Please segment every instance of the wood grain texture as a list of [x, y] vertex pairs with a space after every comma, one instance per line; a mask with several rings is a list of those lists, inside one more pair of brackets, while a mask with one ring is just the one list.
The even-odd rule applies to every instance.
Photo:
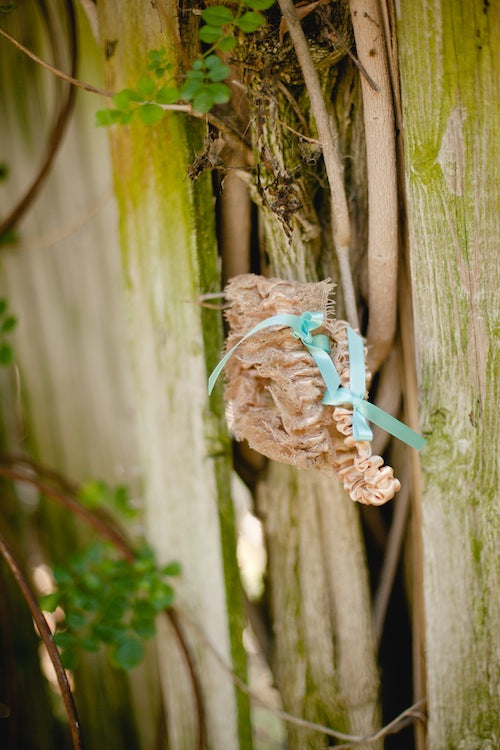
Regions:
[[[120, 263], [107, 136], [92, 125], [99, 100], [86, 94], [78, 97], [72, 121], [47, 180], [17, 229], [19, 240], [17, 247], [2, 249], [0, 272], [0, 296], [5, 296], [19, 323], [11, 336], [16, 368], [1, 368], [0, 397], [3, 448], [14, 452], [24, 452], [80, 482], [99, 477], [113, 485], [128, 484], [136, 497], [139, 489], [131, 383], [127, 362], [121, 300]], [[0, 160], [7, 162], [9, 177], [0, 184], [0, 211], [3, 218], [35, 175], [43, 152], [55, 94], [55, 79], [3, 40], [0, 44]], [[127, 748], [151, 748], [154, 738], [160, 688], [154, 670], [147, 677], [144, 665], [137, 671], [136, 692], [127, 675], [110, 669], [104, 654], [83, 656], [83, 665], [77, 674], [78, 708], [86, 746], [123, 750]], [[27, 494], [18, 487], [17, 518], [31, 532], [18, 535], [22, 550], [33, 554], [33, 527], [51, 559], [62, 561], [75, 549], [76, 529], [67, 514], [31, 492]], [[46, 60], [54, 59], [36, 3], [27, 3], [2, 20], [2, 25]], [[98, 83], [101, 73], [100, 54], [84, 22], [79, 24], [79, 43], [83, 53], [79, 74]], [[57, 29], [65, 17], [60, 2], [49, 2], [48, 7]], [[16, 614], [12, 612], [8, 624], [17, 628]], [[29, 724], [34, 742], [38, 732], [34, 724]], [[46, 746], [57, 746], [58, 738], [54, 735]], [[25, 695], [34, 717], [38, 712]], [[60, 29], [61, 48], [65, 36]]]
[[[200, 177], [194, 189], [186, 174], [194, 154], [189, 139], [197, 139], [195, 127], [182, 115], [169, 115], [155, 128], [144, 127], [140, 122], [111, 131], [111, 142], [116, 192], [120, 214], [120, 228], [129, 335], [136, 400], [140, 453], [144, 474], [147, 534], [160, 560], [179, 559], [183, 570], [178, 589], [178, 603], [228, 663], [245, 679], [244, 655], [241, 640], [243, 625], [242, 602], [235, 555], [235, 537], [230, 490], [230, 445], [223, 427], [220, 397], [209, 402], [206, 383], [207, 369], [213, 366], [221, 344], [220, 320], [214, 312], [205, 312], [194, 302], [201, 292], [215, 292], [218, 281], [212, 193], [208, 176]], [[145, 67], [147, 50], [164, 47], [176, 67], [180, 46], [177, 32], [176, 3], [169, 0], [153, 4], [131, 3], [123, 14], [121, 3], [110, 0], [99, 5], [101, 38], [117, 40], [115, 51], [106, 66], [107, 83], [114, 91], [135, 84]], [[223, 670], [215, 667], [208, 651], [192, 640], [205, 703], [209, 748], [248, 748], [251, 744], [247, 703]], [[166, 702], [170, 748], [178, 750], [196, 747], [197, 723], [189, 679], [171, 632], [165, 629], [160, 640], [161, 656], [159, 663]]]
[[498, 327], [499, 296], [498, 247], [500, 237], [497, 207], [499, 178], [498, 143], [499, 14], [492, 4], [478, 0], [436, 0], [417, 3], [402, 0], [397, 7], [409, 210], [410, 244], [420, 386], [422, 428], [430, 440], [422, 453], [424, 570], [430, 748], [482, 748], [498, 746], [500, 735], [498, 677], [500, 670], [500, 646], [498, 455], [499, 436]]
[[[364, 735], [378, 728], [378, 681], [366, 565], [357, 509], [338, 483], [311, 470], [300, 470], [272, 462], [257, 492], [258, 511], [262, 514], [269, 560], [269, 593], [273, 622], [274, 646], [273, 668], [286, 711], [339, 730]], [[267, 207], [261, 213], [263, 244], [269, 260], [269, 275], [288, 280], [312, 282], [317, 280], [317, 265], [322, 264], [324, 275], [337, 277], [334, 256], [326, 231], [321, 232], [318, 220], [308, 209], [311, 197], [317, 189], [317, 167], [313, 180], [305, 169], [305, 180], [299, 173], [293, 176], [304, 194], [303, 207], [293, 218], [293, 235], [288, 239], [279, 220]], [[284, 97], [276, 91], [266, 107], [267, 118], [254, 133], [256, 160], [263, 154], [272, 154], [283, 170], [297, 163], [296, 144], [279, 122], [291, 123], [295, 129], [300, 128]], [[355, 111], [349, 90], [350, 76], [345, 87], [341, 85], [335, 105], [349, 123], [342, 130], [342, 145], [351, 145], [359, 130], [354, 130], [353, 121], [359, 126], [359, 114]], [[289, 726], [287, 730], [289, 750], [318, 750], [325, 746], [325, 738], [319, 733]], [[322, 74], [325, 96], [329, 99], [336, 74], [334, 69]], [[305, 92], [297, 93], [306, 121], [310, 118]], [[351, 199], [357, 186], [349, 185]], [[354, 232], [361, 234], [363, 227], [357, 224]], [[372, 743], [373, 750], [381, 743]]]

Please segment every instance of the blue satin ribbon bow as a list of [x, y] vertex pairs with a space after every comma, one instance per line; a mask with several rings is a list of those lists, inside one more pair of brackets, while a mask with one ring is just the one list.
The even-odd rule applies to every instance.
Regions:
[[418, 450], [424, 447], [426, 439], [389, 414], [365, 399], [365, 372], [364, 349], [362, 338], [347, 325], [350, 377], [349, 388], [342, 387], [338, 373], [329, 355], [330, 347], [328, 336], [322, 334], [312, 335], [312, 332], [323, 324], [324, 317], [322, 312], [306, 312], [299, 316], [290, 314], [280, 314], [272, 316], [255, 325], [221, 360], [210, 376], [208, 383], [208, 391], [210, 395], [216, 381], [230, 357], [241, 344], [251, 336], [271, 326], [286, 326], [292, 329], [294, 337], [299, 338], [311, 354], [325, 382], [326, 390], [322, 400], [322, 404], [338, 406], [349, 403], [353, 408], [353, 435], [356, 441], [372, 441], [373, 435], [367, 420], [377, 425], [395, 437]]

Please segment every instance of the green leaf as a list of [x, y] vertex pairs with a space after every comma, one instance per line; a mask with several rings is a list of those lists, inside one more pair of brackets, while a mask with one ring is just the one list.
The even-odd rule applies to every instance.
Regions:
[[265, 19], [262, 14], [255, 12], [251, 11], [246, 13], [239, 19], [236, 22], [241, 30], [247, 33], [253, 32], [265, 23]]
[[217, 82], [222, 81], [226, 79], [230, 74], [230, 70], [229, 66], [225, 65], [221, 65], [213, 68], [208, 72], [208, 76], [212, 82]]
[[155, 98], [155, 101], [161, 104], [167, 104], [165, 105], [176, 103], [180, 98], [180, 92], [178, 88], [174, 87], [163, 86], [159, 90]]
[[220, 57], [219, 56], [215, 54], [210, 54], [212, 55], [207, 56], [204, 61], [206, 67], [211, 68], [217, 67], [224, 64]]
[[156, 632], [156, 628], [155, 624], [154, 619], [146, 618], [133, 618], [131, 624], [132, 629], [143, 639], [148, 639], [154, 636]]
[[18, 8], [17, 3], [8, 3], [6, 4], [0, 5], [0, 14], [8, 14], [14, 10]]
[[163, 585], [159, 586], [151, 593], [150, 600], [151, 603], [158, 612], [170, 606], [174, 600], [174, 589], [166, 584]]
[[129, 670], [136, 666], [142, 661], [144, 654], [144, 648], [140, 639], [131, 635], [124, 638], [117, 644], [112, 647], [111, 654], [111, 658], [114, 664], [126, 670]]
[[142, 106], [138, 109], [138, 114], [141, 121], [146, 125], [153, 125], [157, 123], [162, 120], [165, 114], [164, 110], [156, 104], [152, 103], [149, 103]]
[[227, 6], [212, 6], [203, 10], [201, 15], [204, 22], [210, 26], [219, 27], [232, 22], [234, 17], [232, 12]]
[[18, 234], [15, 229], [10, 229], [0, 234], [0, 246], [15, 244], [18, 240]]
[[126, 94], [131, 102], [140, 102], [144, 99], [143, 98], [140, 92], [129, 88], [123, 90], [123, 92], [118, 92], [121, 93], [125, 93], [126, 91]]
[[211, 91], [210, 87], [204, 86], [193, 98], [193, 107], [197, 112], [204, 113], [208, 112], [214, 104], [215, 100]]
[[64, 649], [61, 654], [61, 661], [64, 668], [69, 670], [73, 670], [77, 667], [78, 663], [78, 656], [75, 650], [71, 649]]
[[228, 102], [231, 96], [231, 92], [228, 86], [223, 83], [211, 83], [210, 88], [211, 92], [214, 99], [214, 103], [219, 104]]
[[0, 345], [0, 366], [4, 366], [8, 365], [12, 363], [14, 357], [12, 348], [6, 343], [2, 342]]
[[141, 94], [143, 98], [147, 98], [153, 95], [156, 89], [155, 82], [149, 77], [144, 77], [139, 80], [137, 87], [137, 91]]
[[218, 43], [218, 49], [224, 52], [233, 50], [237, 43], [237, 39], [233, 36], [224, 36]]
[[8, 308], [8, 303], [6, 299], [4, 298], [0, 298], [0, 316], [3, 316], [6, 312]]
[[69, 598], [69, 605], [75, 609], [83, 610], [87, 612], [97, 612], [101, 607], [101, 603], [98, 597], [99, 594], [92, 596], [87, 593], [83, 593], [80, 591], [74, 590]]
[[[106, 548], [104, 544], [98, 541], [87, 545], [77, 558], [80, 561], [85, 565], [100, 563], [105, 558], [106, 552]], [[107, 496], [110, 494], [110, 490], [105, 483], [101, 483]]]
[[4, 180], [8, 177], [9, 173], [9, 168], [7, 164], [1, 161], [0, 166], [0, 181]]
[[163, 61], [166, 55], [166, 51], [163, 47], [162, 49], [155, 49], [148, 51], [147, 56], [148, 62], [157, 64]]
[[120, 115], [119, 120], [118, 120], [121, 125], [125, 125], [129, 124], [132, 120], [134, 116], [135, 112], [135, 110], [131, 109], [132, 110], [124, 111], [120, 111]]
[[113, 597], [105, 603], [103, 610], [103, 619], [111, 623], [116, 624], [122, 619], [129, 606], [129, 599], [125, 596], [118, 595]]
[[84, 627], [87, 621], [87, 618], [84, 614], [77, 612], [68, 611], [65, 618], [67, 626], [72, 629], [78, 630]]
[[1, 325], [0, 331], [4, 334], [8, 333], [14, 329], [17, 323], [17, 318], [14, 316], [8, 316]]
[[183, 86], [180, 91], [180, 97], [185, 100], [191, 100], [195, 96], [203, 89], [204, 85], [203, 80], [188, 80]]
[[111, 492], [104, 481], [98, 480], [91, 480], [81, 485], [78, 497], [79, 501], [88, 508], [94, 508], [99, 505], [109, 502]]
[[53, 576], [56, 582], [59, 586], [63, 586], [67, 584], [72, 582], [72, 577], [68, 570], [62, 566], [56, 565], [53, 568]]
[[254, 10], [267, 10], [274, 5], [275, 0], [246, 0], [246, 5]]
[[102, 581], [100, 576], [96, 573], [88, 572], [83, 575], [82, 580], [82, 584], [86, 590], [91, 592], [95, 592], [99, 591], [102, 587]]
[[91, 636], [107, 644], [118, 643], [123, 636], [123, 628], [114, 626], [102, 622], [93, 624], [91, 631]]
[[54, 642], [58, 647], [63, 648], [71, 648], [77, 646], [77, 639], [75, 635], [67, 631], [63, 631], [55, 634], [53, 638]]
[[131, 103], [131, 99], [129, 93], [130, 90], [124, 89], [114, 95], [112, 99], [113, 103], [117, 108], [121, 110], [128, 109]]
[[135, 602], [134, 613], [134, 617], [141, 619], [154, 619], [156, 616], [156, 610], [150, 602], [145, 599], [139, 599]]
[[94, 652], [99, 650], [100, 645], [98, 640], [90, 637], [80, 638], [78, 642], [78, 645], [85, 650], [90, 652]]
[[201, 41], [211, 44], [217, 42], [223, 33], [220, 27], [214, 26], [206, 25], [201, 27], [198, 33], [198, 36]]
[[113, 109], [103, 109], [97, 111], [95, 117], [95, 122], [96, 126], [101, 127], [105, 127], [110, 126], [115, 123], [118, 119], [120, 115], [119, 110]]
[[192, 70], [198, 71], [202, 71], [205, 67], [205, 61], [202, 59], [197, 59], [193, 62], [192, 66]]
[[39, 605], [41, 610], [48, 612], [54, 612], [60, 602], [60, 593], [56, 591], [46, 595], [42, 596], [39, 601]]
[[226, 65], [218, 55], [211, 55], [206, 58], [205, 62], [208, 69], [207, 75], [210, 80], [214, 81], [218, 81], [223, 80], [228, 76], [230, 72], [230, 68]]
[[204, 82], [206, 74], [204, 70], [191, 70], [187, 72], [186, 78], [187, 82]]
[[181, 564], [177, 561], [173, 561], [161, 568], [161, 573], [165, 575], [170, 577], [179, 576], [182, 572], [182, 568]]

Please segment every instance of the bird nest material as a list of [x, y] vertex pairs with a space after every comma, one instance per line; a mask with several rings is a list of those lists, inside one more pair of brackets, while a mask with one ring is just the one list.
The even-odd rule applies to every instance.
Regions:
[[[255, 334], [242, 343], [226, 365], [226, 398], [230, 428], [237, 440], [246, 439], [251, 447], [269, 458], [305, 469], [313, 468], [332, 476], [338, 476], [352, 499], [363, 504], [380, 505], [391, 499], [401, 487], [390, 466], [385, 466], [382, 457], [372, 454], [370, 441], [355, 441], [352, 428], [352, 408], [322, 405], [325, 383], [314, 361], [304, 345], [285, 328], [272, 328]], [[225, 350], [230, 351], [253, 326], [271, 316], [284, 313], [298, 315], [311, 310], [323, 312], [325, 322], [319, 332], [328, 335], [331, 346], [330, 355], [343, 385], [347, 388], [349, 381], [349, 355], [347, 343], [347, 323], [333, 318], [333, 283], [329, 280], [316, 283], [297, 283], [248, 274], [235, 277], [226, 287], [226, 317], [230, 328]], [[367, 383], [371, 373], [366, 373]]]

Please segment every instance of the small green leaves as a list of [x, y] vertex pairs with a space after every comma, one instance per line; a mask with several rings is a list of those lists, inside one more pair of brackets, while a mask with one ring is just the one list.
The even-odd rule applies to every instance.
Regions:
[[144, 647], [142, 642], [137, 636], [130, 634], [129, 636], [120, 638], [117, 642], [113, 643], [110, 652], [110, 658], [112, 663], [116, 666], [125, 670], [129, 670], [136, 666], [142, 661], [144, 654]]
[[242, 16], [237, 22], [240, 29], [246, 33], [250, 33], [255, 31], [261, 26], [265, 23], [265, 19], [259, 12], [249, 11]]
[[274, 5], [275, 0], [246, 0], [246, 5], [253, 10], [267, 10]]
[[227, 78], [230, 72], [230, 68], [216, 55], [209, 55], [204, 61], [207, 72], [207, 76], [211, 81], [218, 82]]
[[137, 91], [130, 89], [124, 89], [113, 96], [112, 101], [116, 108], [120, 110], [125, 110], [129, 108], [132, 102], [140, 102], [143, 100], [143, 96]]
[[18, 6], [17, 3], [1, 3], [0, 6], [0, 14], [4, 14], [6, 15], [17, 9]]
[[[79, 650], [96, 651], [102, 643], [108, 646], [110, 659], [115, 666], [130, 670], [142, 660], [144, 649], [141, 640], [152, 637], [156, 631], [155, 621], [158, 614], [174, 602], [174, 590], [167, 579], [180, 574], [180, 565], [174, 561], [158, 569], [152, 550], [148, 547], [139, 548], [136, 558], [132, 562], [116, 557], [109, 545], [92, 544], [81, 552], [72, 556], [67, 565], [54, 567], [53, 574], [58, 586], [58, 590], [41, 598], [39, 606], [46, 611], [53, 611], [60, 606], [65, 614], [64, 629], [56, 633], [53, 640], [62, 651], [61, 657], [65, 666], [72, 669], [77, 665]], [[95, 495], [104, 483], [87, 484], [87, 496]]]
[[103, 109], [96, 112], [95, 124], [98, 126], [103, 126], [105, 127], [110, 126], [118, 122], [121, 124], [125, 124], [123, 115], [127, 113], [123, 113], [119, 110], [115, 109]]
[[41, 597], [39, 601], [40, 608], [44, 611], [49, 612], [54, 612], [58, 605], [60, 600], [60, 596], [58, 592], [54, 592]]
[[124, 125], [129, 124], [137, 113], [139, 120], [146, 125], [154, 125], [163, 119], [165, 112], [160, 105], [173, 103], [178, 100], [178, 89], [158, 85], [152, 78], [145, 76], [138, 81], [137, 90], [126, 88], [116, 93], [112, 100], [115, 108], [96, 111], [96, 126], [108, 126], [118, 123]]
[[177, 87], [163, 86], [158, 90], [155, 99], [159, 104], [172, 104], [178, 101], [180, 97], [180, 92]]
[[17, 318], [13, 315], [9, 313], [7, 300], [4, 298], [0, 298], [0, 366], [9, 364], [13, 361], [14, 355], [12, 348], [8, 342], [4, 340], [4, 337], [11, 333], [17, 324]]
[[180, 92], [182, 98], [193, 103], [193, 107], [196, 111], [204, 113], [209, 111], [214, 104], [228, 102], [231, 94], [229, 87], [220, 82], [229, 76], [230, 68], [216, 55], [211, 55], [203, 59], [196, 60], [192, 68], [187, 74], [185, 83]]
[[236, 38], [232, 35], [228, 35], [223, 37], [219, 40], [217, 45], [219, 50], [224, 52], [231, 51], [236, 46], [237, 42]]
[[166, 53], [164, 49], [154, 50], [149, 51], [147, 57], [148, 61], [147, 70], [154, 72], [157, 77], [163, 77], [167, 71], [171, 70], [173, 66], [166, 58]]
[[[240, 0], [236, 14], [226, 6], [214, 5], [204, 9], [201, 15], [204, 24], [199, 31], [199, 37], [201, 41], [211, 45], [221, 51], [230, 51], [236, 44], [233, 31], [238, 28], [243, 32], [252, 33], [265, 23], [265, 18], [259, 11], [268, 9], [274, 4], [274, 0]], [[243, 12], [245, 8], [251, 9]]]
[[151, 78], [147, 77], [142, 77], [138, 82], [137, 87], [137, 91], [143, 100], [153, 96], [156, 90], [156, 84]]
[[229, 87], [222, 83], [230, 75], [230, 68], [218, 53], [228, 53], [237, 46], [237, 32], [252, 33], [265, 23], [265, 18], [260, 11], [269, 9], [276, 0], [239, 0], [234, 10], [224, 5], [210, 5], [201, 11], [202, 24], [198, 33], [199, 39], [210, 47], [193, 62], [191, 69], [187, 71], [183, 84], [179, 87], [179, 81], [171, 74], [170, 80], [162, 81], [167, 72], [173, 71], [173, 64], [168, 61], [165, 49], [157, 49], [148, 51], [146, 69], [153, 75], [140, 78], [135, 89], [126, 88], [113, 96], [113, 108], [97, 111], [96, 116], [96, 126], [110, 126], [114, 124], [128, 125], [136, 117], [144, 124], [150, 126], [160, 122], [164, 116], [166, 108], [181, 101], [191, 102], [194, 110], [206, 114], [214, 105], [228, 102], [231, 94]]
[[163, 109], [158, 105], [153, 103], [149, 103], [142, 106], [138, 109], [138, 115], [140, 120], [146, 125], [153, 125], [159, 122], [163, 118], [165, 113]]
[[199, 31], [199, 36], [200, 40], [206, 43], [211, 44], [217, 43], [223, 34], [223, 32], [220, 27], [213, 26], [209, 25], [204, 25]]
[[11, 332], [15, 327], [17, 323], [17, 317], [10, 315], [0, 321], [0, 333], [5, 334]]
[[79, 500], [81, 504], [90, 509], [102, 506], [106, 506], [114, 510], [121, 516], [128, 518], [134, 518], [137, 514], [137, 510], [132, 506], [128, 488], [121, 485], [114, 488], [111, 487], [101, 480], [92, 480], [81, 485], [79, 492]]
[[210, 6], [203, 10], [201, 15], [204, 22], [209, 25], [216, 27], [220, 27], [233, 21], [233, 13], [227, 6]]

